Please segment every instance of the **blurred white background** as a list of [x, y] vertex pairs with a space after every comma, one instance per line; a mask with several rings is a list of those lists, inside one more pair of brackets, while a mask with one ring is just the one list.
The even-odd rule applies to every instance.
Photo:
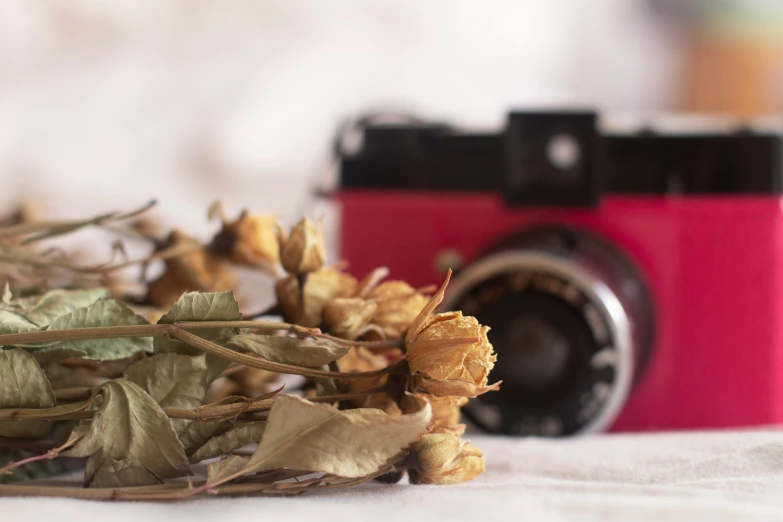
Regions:
[[133, 207], [153, 197], [160, 199], [162, 220], [197, 231], [203, 227], [207, 204], [221, 198], [231, 213], [244, 207], [277, 214], [288, 222], [302, 211], [309, 186], [328, 174], [331, 137], [342, 118], [378, 108], [395, 108], [469, 125], [500, 125], [509, 107], [586, 105], [609, 111], [655, 111], [671, 107], [674, 77], [679, 66], [676, 34], [640, 0], [539, 0], [517, 1], [414, 0], [394, 1], [340, 0], [321, 1], [85, 0], [5, 0], [0, 3], [0, 170], [3, 181], [0, 204], [11, 205], [23, 199], [41, 207], [46, 216], [80, 216], [109, 209]]

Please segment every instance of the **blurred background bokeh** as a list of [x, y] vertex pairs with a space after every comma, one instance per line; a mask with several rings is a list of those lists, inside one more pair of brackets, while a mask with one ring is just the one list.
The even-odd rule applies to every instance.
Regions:
[[23, 200], [34, 204], [47, 216], [80, 216], [109, 209], [134, 207], [152, 197], [160, 199], [159, 219], [198, 231], [210, 202], [220, 198], [230, 214], [244, 207], [277, 214], [287, 223], [309, 207], [311, 189], [330, 175], [330, 142], [340, 121], [363, 112], [392, 109], [471, 126], [499, 126], [509, 108], [589, 106], [611, 114], [645, 115], [685, 111], [750, 116], [775, 113], [783, 106], [783, 3], [779, 0], [553, 0], [502, 1], [438, 0], [223, 1], [101, 0], [4, 0], [0, 5], [0, 207], [9, 208]]

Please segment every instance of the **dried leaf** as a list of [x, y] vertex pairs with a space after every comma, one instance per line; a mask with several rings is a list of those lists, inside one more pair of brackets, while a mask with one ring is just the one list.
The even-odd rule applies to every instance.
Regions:
[[230, 421], [221, 420], [206, 422], [194, 421], [187, 425], [179, 435], [180, 440], [185, 449], [186, 455], [190, 456], [212, 438], [224, 432], [231, 427]]
[[18, 333], [41, 330], [39, 326], [31, 322], [24, 317], [12, 311], [5, 309], [0, 309], [0, 334], [7, 334]]
[[[46, 330], [65, 330], [77, 328], [134, 325], [145, 325], [149, 323], [144, 317], [136, 313], [128, 307], [112, 298], [103, 298], [92, 304], [56, 318]], [[146, 337], [132, 337], [130, 338], [99, 339], [68, 340], [58, 344], [56, 349], [63, 349], [81, 353], [81, 357], [86, 359], [106, 361], [128, 358], [140, 352], [152, 352], [152, 338]]]
[[[194, 357], [176, 354], [160, 354], [135, 362], [124, 371], [125, 378], [141, 387], [163, 408], [195, 409], [201, 405], [206, 395], [207, 387], [207, 369], [204, 355]], [[191, 421], [180, 419], [173, 419], [172, 423], [178, 435], [183, 432]]]
[[223, 455], [252, 443], [257, 443], [261, 440], [266, 424], [265, 422], [253, 422], [234, 428], [226, 432], [211, 439], [194, 453], [190, 458], [190, 462], [198, 462]]
[[246, 466], [251, 457], [233, 455], [229, 455], [218, 461], [210, 463], [206, 466], [207, 470], [207, 480], [211, 485], [222, 481], [237, 474]]
[[106, 459], [94, 459], [92, 456], [87, 465], [98, 465], [97, 470], [88, 469], [93, 478], [88, 487], [109, 488], [152, 485], [162, 483], [143, 468], [132, 464], [127, 461], [118, 461], [110, 458]]
[[108, 290], [104, 288], [94, 288], [90, 289], [77, 289], [73, 290], [59, 289], [52, 290], [42, 295], [22, 298], [12, 301], [12, 307], [5, 306], [4, 309], [13, 311], [30, 322], [42, 328], [48, 327], [56, 318], [65, 315], [92, 304], [100, 299], [108, 296]]
[[[55, 398], [48, 380], [36, 360], [28, 353], [20, 348], [9, 350], [0, 350], [0, 408], [50, 408], [55, 406]], [[45, 421], [26, 420], [22, 421], [8, 421], [0, 424], [0, 436], [11, 437], [40, 437], [48, 433], [51, 427], [51, 423]]]
[[294, 337], [287, 337], [252, 334], [240, 334], [231, 337], [226, 346], [254, 353], [270, 361], [275, 362], [311, 368], [318, 368], [342, 357], [350, 348], [327, 340], [315, 340], [301, 339]]
[[41, 367], [48, 370], [50, 365], [60, 362], [67, 359], [83, 357], [84, 353], [80, 350], [76, 349], [65, 349], [58, 346], [48, 347], [49, 348], [31, 349], [29, 352], [38, 362]]
[[[176, 322], [195, 321], [234, 321], [241, 320], [242, 316], [239, 310], [239, 306], [232, 292], [213, 292], [207, 293], [191, 292], [183, 295], [158, 322], [158, 324], [172, 324]], [[200, 355], [204, 353], [182, 342], [164, 337], [156, 337], [153, 342], [156, 353], [177, 353], [187, 355]], [[218, 328], [216, 329], [194, 329], [189, 332], [221, 345], [239, 331], [232, 328]], [[212, 381], [226, 368], [229, 363], [223, 359], [207, 355], [208, 381]]]
[[245, 469], [246, 473], [279, 468], [322, 472], [347, 478], [362, 477], [376, 472], [387, 462], [417, 440], [425, 432], [431, 416], [431, 406], [423, 399], [421, 409], [415, 413], [394, 417], [375, 409], [360, 409], [341, 411], [329, 405], [312, 403], [302, 398], [282, 394], [276, 400], [270, 412], [265, 432], [260, 444]]
[[183, 447], [176, 435], [169, 419], [152, 397], [136, 384], [125, 380], [115, 380], [101, 386], [93, 400], [98, 409], [91, 422], [87, 434], [66, 455], [77, 457], [92, 457], [92, 462], [85, 475], [85, 484], [93, 483], [94, 476], [108, 459], [125, 462], [129, 466], [142, 468], [158, 479], [188, 475], [190, 471]]

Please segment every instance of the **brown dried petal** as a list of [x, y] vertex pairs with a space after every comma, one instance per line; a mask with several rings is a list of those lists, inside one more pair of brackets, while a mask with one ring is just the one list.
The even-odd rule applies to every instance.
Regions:
[[180, 231], [174, 229], [167, 240], [166, 247], [187, 246], [191, 245], [197, 248], [170, 259], [166, 260], [166, 268], [163, 274], [156, 280], [150, 283], [148, 289], [147, 302], [156, 307], [167, 308], [177, 301], [182, 294], [188, 291], [215, 292], [232, 290], [235, 285], [235, 278], [229, 261], [202, 247], [198, 248], [198, 242]]
[[324, 265], [326, 257], [325, 248], [325, 243], [321, 224], [316, 225], [308, 217], [304, 217], [292, 229], [288, 238], [280, 237], [280, 256], [284, 269], [291, 274], [301, 274], [316, 271]]
[[444, 381], [433, 379], [428, 379], [419, 375], [413, 376], [413, 390], [418, 393], [424, 393], [434, 395], [441, 397], [454, 396], [472, 398], [490, 391], [497, 391], [502, 381], [500, 381], [488, 386], [477, 386], [473, 384], [462, 381], [454, 380], [448, 380]]
[[307, 327], [316, 327], [321, 323], [323, 308], [331, 300], [338, 297], [347, 297], [353, 294], [357, 283], [356, 279], [349, 275], [328, 267], [324, 267], [307, 275], [304, 287], [304, 306], [301, 305], [299, 283], [296, 276], [292, 275], [277, 281], [276, 287], [277, 299], [286, 320]]
[[[338, 367], [341, 372], [363, 372], [376, 370], [384, 368], [388, 366], [388, 359], [383, 356], [374, 354], [365, 348], [360, 346], [356, 346], [351, 349], [341, 358], [337, 362]], [[379, 377], [374, 377], [351, 379], [347, 381], [350, 392], [354, 393], [358, 393], [371, 390], [383, 384], [386, 380], [388, 376], [381, 376]]]
[[334, 298], [323, 308], [323, 320], [329, 328], [330, 333], [338, 337], [350, 340], [354, 340], [363, 334], [370, 321], [378, 308], [378, 304], [373, 301], [369, 301], [359, 298]]
[[406, 334], [405, 339], [406, 344], [416, 338], [416, 337], [424, 327], [431, 316], [443, 300], [445, 292], [451, 277], [452, 272], [449, 268], [445, 281], [437, 292], [436, 292], [414, 320], [410, 326]]
[[429, 298], [418, 292], [414, 288], [402, 281], [388, 281], [379, 285], [369, 293], [369, 298], [377, 300], [378, 308], [372, 322], [380, 328], [387, 339], [396, 339], [401, 337], [427, 304]]
[[460, 407], [467, 403], [468, 399], [465, 397], [448, 396], [442, 397], [431, 395], [425, 395], [425, 398], [430, 402], [432, 409], [432, 419], [430, 428], [452, 427], [458, 424], [460, 417]]

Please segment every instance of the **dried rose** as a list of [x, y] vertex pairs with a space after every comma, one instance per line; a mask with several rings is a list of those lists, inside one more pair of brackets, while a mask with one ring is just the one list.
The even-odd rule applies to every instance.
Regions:
[[440, 485], [455, 484], [471, 480], [483, 472], [485, 468], [483, 454], [479, 449], [468, 442], [449, 432], [423, 434], [419, 441], [413, 444], [412, 448], [418, 459], [418, 468], [409, 471], [411, 484], [435, 484]]
[[377, 303], [359, 298], [334, 298], [323, 308], [323, 321], [329, 328], [330, 333], [339, 337], [350, 340], [354, 340], [361, 336], [366, 330], [378, 307]]
[[[412, 374], [417, 377], [436, 382], [455, 382], [463, 384], [468, 388], [486, 387], [489, 371], [493, 368], [496, 357], [487, 336], [488, 327], [480, 325], [474, 317], [464, 316], [459, 312], [433, 313], [442, 300], [450, 277], [450, 273], [443, 285], [416, 318], [407, 333], [405, 338], [406, 356]], [[464, 393], [440, 393], [431, 389], [427, 392], [438, 395], [463, 396], [471, 396]]]
[[493, 368], [495, 359], [492, 346], [489, 342], [487, 336], [488, 327], [480, 325], [474, 317], [463, 316], [461, 312], [448, 312], [432, 316], [422, 331], [411, 340], [406, 342], [408, 360], [411, 371], [422, 375], [427, 378], [438, 380], [458, 380], [480, 386], [486, 385], [489, 371]]
[[321, 222], [317, 225], [306, 216], [292, 228], [289, 237], [280, 234], [280, 256], [284, 269], [291, 274], [301, 274], [315, 271], [323, 267], [326, 258], [324, 237]]
[[228, 291], [233, 289], [235, 285], [235, 278], [229, 261], [207, 250], [194, 239], [178, 230], [173, 230], [162, 248], [166, 250], [182, 249], [182, 253], [165, 261], [166, 267], [164, 273], [156, 280], [150, 283], [148, 287], [147, 302], [155, 307], [168, 308], [186, 291], [198, 291], [207, 292]]
[[368, 297], [378, 302], [377, 310], [372, 320], [373, 324], [380, 328], [385, 339], [400, 339], [405, 332], [427, 303], [428, 297], [418, 292], [404, 281], [387, 281], [379, 285], [370, 292]]
[[[330, 300], [339, 297], [347, 297], [353, 294], [357, 283], [356, 279], [349, 275], [329, 267], [325, 267], [306, 275], [303, 291], [300, 291], [299, 279], [294, 275], [278, 280], [276, 284], [277, 299], [286, 320], [307, 327], [315, 327], [322, 323], [322, 313], [325, 306]], [[304, 303], [301, 302], [300, 293], [304, 298]]]
[[210, 245], [210, 249], [226, 256], [235, 264], [247, 266], [260, 267], [272, 271], [280, 262], [278, 235], [280, 226], [276, 217], [269, 215], [253, 215], [243, 212], [235, 222], [225, 223], [223, 227], [213, 239]]

